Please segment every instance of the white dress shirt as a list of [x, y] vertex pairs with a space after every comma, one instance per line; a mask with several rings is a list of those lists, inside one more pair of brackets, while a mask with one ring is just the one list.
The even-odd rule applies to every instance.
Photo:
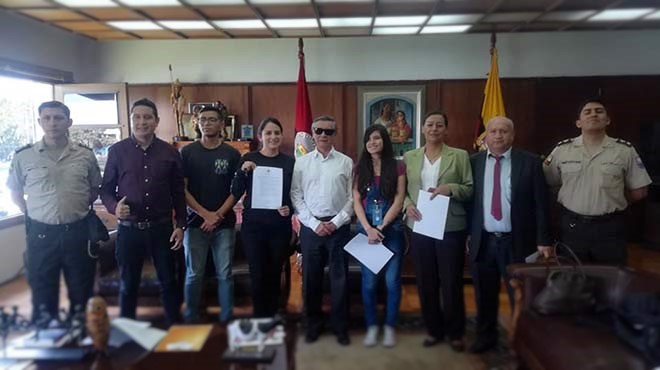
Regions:
[[437, 159], [434, 163], [431, 163], [428, 158], [424, 155], [422, 168], [421, 175], [421, 190], [427, 191], [431, 188], [435, 188], [437, 186], [439, 178], [439, 170], [441, 161], [441, 157]]
[[333, 216], [331, 220], [337, 228], [349, 223], [353, 214], [352, 181], [353, 162], [351, 158], [337, 151], [333, 148], [325, 159], [321, 153], [315, 150], [297, 159], [295, 165], [292, 179], [291, 194], [292, 203], [295, 209], [295, 213], [302, 224], [310, 229], [315, 230], [321, 222], [318, 218]]
[[502, 155], [500, 162], [500, 189], [502, 217], [499, 221], [492, 216], [491, 212], [494, 178], [494, 168], [496, 160], [489, 150], [487, 153], [486, 158], [484, 178], [483, 201], [484, 223], [484, 229], [488, 232], [511, 232], [511, 147]]

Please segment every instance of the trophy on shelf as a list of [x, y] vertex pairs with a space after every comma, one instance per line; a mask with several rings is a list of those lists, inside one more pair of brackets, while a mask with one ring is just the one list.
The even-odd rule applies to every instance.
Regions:
[[177, 135], [172, 138], [174, 142], [184, 141], [188, 141], [189, 139], [185, 134], [183, 123], [183, 118], [185, 110], [186, 104], [186, 100], [183, 94], [182, 89], [183, 88], [178, 78], [175, 80], [173, 77], [172, 65], [169, 65], [170, 77], [171, 81], [171, 91], [170, 102], [172, 106], [174, 116], [177, 128]]

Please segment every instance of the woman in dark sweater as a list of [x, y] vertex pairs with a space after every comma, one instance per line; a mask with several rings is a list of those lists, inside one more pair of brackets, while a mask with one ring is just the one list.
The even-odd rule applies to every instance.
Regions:
[[[288, 255], [292, 231], [291, 224], [292, 206], [290, 196], [291, 181], [295, 159], [278, 151], [283, 139], [282, 125], [276, 118], [266, 117], [258, 127], [258, 137], [261, 142], [261, 150], [244, 154], [232, 183], [232, 193], [238, 200], [245, 192], [243, 219], [240, 233], [249, 265], [252, 284], [251, 293], [255, 317], [269, 317], [276, 314], [279, 306], [280, 288], [280, 276], [284, 262]], [[279, 208], [273, 209], [253, 208], [252, 196], [254, 172], [256, 167], [268, 167], [281, 169], [283, 177], [282, 186], [282, 198]]]

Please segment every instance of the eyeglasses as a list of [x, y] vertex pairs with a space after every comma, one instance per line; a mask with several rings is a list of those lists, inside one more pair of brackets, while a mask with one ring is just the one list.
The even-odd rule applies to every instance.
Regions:
[[337, 131], [334, 129], [326, 129], [317, 127], [312, 129], [316, 135], [321, 135], [324, 133], [328, 136], [332, 136]]
[[206, 118], [208, 117], [201, 117], [203, 118], [199, 118], [199, 123], [206, 123], [206, 122], [214, 124], [219, 122], [220, 121], [218, 118], [212, 117]]

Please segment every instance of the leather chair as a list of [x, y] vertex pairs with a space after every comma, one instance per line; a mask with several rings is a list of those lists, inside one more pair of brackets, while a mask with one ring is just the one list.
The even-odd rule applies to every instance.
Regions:
[[[508, 270], [512, 278], [511, 282], [515, 289], [515, 297], [516, 305], [513, 317], [513, 327], [509, 335], [511, 347], [525, 366], [532, 370], [640, 370], [650, 368], [642, 356], [617, 338], [611, 327], [611, 313], [571, 315], [541, 315], [532, 309], [533, 298], [544, 288], [548, 270], [544, 265], [532, 264], [515, 264], [509, 266]], [[625, 268], [593, 265], [584, 267], [585, 274], [596, 280], [596, 291], [597, 307], [616, 307], [625, 295], [634, 292], [660, 292], [660, 276]], [[550, 269], [572, 269], [569, 265]]]
[[[96, 294], [104, 298], [109, 305], [118, 305], [118, 301], [120, 282], [115, 255], [115, 249], [116, 231], [111, 231], [109, 241], [102, 243], [99, 252], [98, 275], [96, 281]], [[237, 234], [232, 269], [232, 273], [234, 277], [234, 291], [235, 305], [249, 305], [251, 301], [250, 296], [251, 283], [248, 264], [242, 248], [240, 234]], [[151, 261], [147, 258], [144, 264], [139, 292], [138, 304], [142, 306], [160, 306], [160, 288], [155, 269]], [[210, 306], [217, 306], [217, 282], [215, 278], [211, 254], [207, 260], [206, 281], [202, 298], [203, 305]], [[285, 311], [291, 287], [291, 268], [288, 258], [283, 265], [281, 280], [281, 288], [280, 307]], [[176, 278], [182, 298], [185, 279], [185, 261], [183, 248], [176, 255]]]

